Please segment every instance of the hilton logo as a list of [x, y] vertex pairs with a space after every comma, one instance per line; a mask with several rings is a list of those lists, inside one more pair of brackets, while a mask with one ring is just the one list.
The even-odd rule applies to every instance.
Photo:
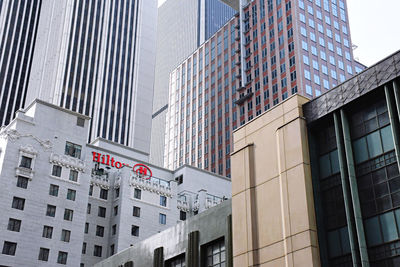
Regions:
[[[128, 166], [126, 167], [131, 167], [129, 164], [122, 163], [118, 161], [115, 161], [115, 159], [109, 155], [103, 155], [99, 153], [93, 151], [92, 153], [93, 157], [92, 159], [94, 163], [95, 162], [120, 169], [123, 167]], [[136, 176], [147, 180], [151, 178], [152, 176], [152, 172], [150, 168], [144, 164], [137, 164], [132, 167], [132, 168], [133, 172], [137, 175]]]

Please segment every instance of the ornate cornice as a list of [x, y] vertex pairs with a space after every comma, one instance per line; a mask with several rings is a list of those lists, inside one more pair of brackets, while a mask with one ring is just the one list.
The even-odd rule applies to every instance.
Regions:
[[51, 153], [49, 161], [50, 161], [50, 163], [58, 165], [67, 167], [74, 170], [81, 172], [85, 172], [85, 162], [82, 160], [65, 155], [61, 155], [56, 153]]
[[110, 188], [110, 183], [108, 179], [108, 178], [101, 176], [93, 175], [91, 176], [90, 185], [95, 185], [100, 187], [100, 188], [109, 190]]
[[27, 153], [25, 154], [29, 154], [33, 156], [34, 156], [38, 154], [38, 151], [33, 148], [33, 146], [28, 144], [29, 145], [22, 145], [19, 150], [22, 152]]
[[168, 197], [172, 198], [172, 191], [170, 187], [166, 187], [161, 185], [157, 183], [153, 183], [149, 180], [146, 180], [135, 176], [131, 176], [130, 181], [130, 186], [144, 190], [152, 192]]

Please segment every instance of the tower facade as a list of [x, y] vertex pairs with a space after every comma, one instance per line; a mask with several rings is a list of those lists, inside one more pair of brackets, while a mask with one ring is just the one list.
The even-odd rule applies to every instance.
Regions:
[[[154, 74], [157, 1], [64, 1], [60, 2], [44, 0], [40, 1], [22, 1], [17, 4], [13, 1], [4, 1], [1, 11], [1, 24], [8, 25], [0, 34], [12, 36], [12, 30], [17, 33], [21, 27], [17, 27], [20, 17], [33, 20], [28, 25], [35, 29], [32, 34], [36, 34], [32, 40], [34, 48], [28, 56], [10, 57], [15, 62], [14, 66], [19, 66], [22, 59], [26, 60], [33, 67], [21, 69], [31, 74], [24, 80], [19, 77], [11, 64], [2, 62], [4, 71], [23, 86], [19, 97], [15, 97], [21, 102], [12, 109], [7, 116], [6, 122], [12, 118], [14, 111], [37, 98], [41, 99], [82, 114], [92, 117], [89, 135], [89, 140], [100, 137], [149, 153], [150, 146], [151, 112]], [[28, 5], [33, 7], [37, 5], [36, 18], [24, 12], [29, 10]], [[22, 41], [15, 37], [8, 42], [17, 48]], [[17, 90], [11, 87], [9, 94], [11, 99]], [[25, 34], [29, 39], [31, 32], [21, 30], [21, 35]], [[17, 14], [16, 23], [12, 24], [15, 13]], [[7, 100], [10, 106], [12, 101]]]
[[24, 1], [13, 1], [5, 0], [0, 2], [0, 41], [1, 39], [0, 49], [0, 126], [8, 124], [14, 116], [16, 110], [24, 106], [30, 73], [37, 32], [38, 23], [41, 13], [42, 0]]
[[[316, 97], [334, 87], [362, 70], [362, 65], [353, 60], [351, 41], [345, 1], [340, 0], [307, 2], [302, 0], [274, 1], [242, 1], [238, 18], [233, 19], [186, 59], [170, 75], [170, 91], [165, 144], [165, 167], [172, 168], [187, 163], [230, 177], [230, 153], [233, 149], [232, 144], [232, 131], [284, 100], [289, 96], [296, 93], [310, 98]], [[227, 36], [229, 45], [224, 45]]]
[[226, 4], [219, 0], [189, 0], [185, 1], [177, 0], [169, 0], [159, 7], [158, 13], [157, 36], [157, 42], [155, 76], [152, 124], [151, 149], [150, 157], [152, 162], [159, 165], [163, 165], [163, 156], [165, 125], [166, 114], [168, 107], [168, 97], [169, 75], [172, 70], [176, 67], [230, 19], [232, 18], [236, 11]]

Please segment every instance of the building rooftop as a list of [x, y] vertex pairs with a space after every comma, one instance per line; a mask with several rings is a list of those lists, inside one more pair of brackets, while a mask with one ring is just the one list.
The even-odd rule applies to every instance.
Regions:
[[335, 87], [329, 91], [314, 99], [307, 103], [303, 107], [304, 115], [307, 119], [307, 123], [311, 123], [317, 120], [351, 102], [361, 96], [366, 94], [371, 91], [393, 79], [400, 76], [400, 50], [399, 50], [356, 75]]

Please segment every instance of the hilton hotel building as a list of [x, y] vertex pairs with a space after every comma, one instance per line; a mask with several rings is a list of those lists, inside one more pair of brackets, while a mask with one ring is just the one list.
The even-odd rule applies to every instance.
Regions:
[[0, 220], [0, 264], [7, 266], [90, 266], [152, 235], [218, 204], [231, 196], [230, 181], [226, 178], [189, 166], [184, 166], [174, 171], [167, 170], [147, 164], [149, 155], [131, 148], [99, 138], [87, 145], [87, 139], [90, 122], [89, 117], [40, 100], [34, 100], [26, 109], [18, 111], [14, 120], [0, 129], [0, 206], [2, 213]]

